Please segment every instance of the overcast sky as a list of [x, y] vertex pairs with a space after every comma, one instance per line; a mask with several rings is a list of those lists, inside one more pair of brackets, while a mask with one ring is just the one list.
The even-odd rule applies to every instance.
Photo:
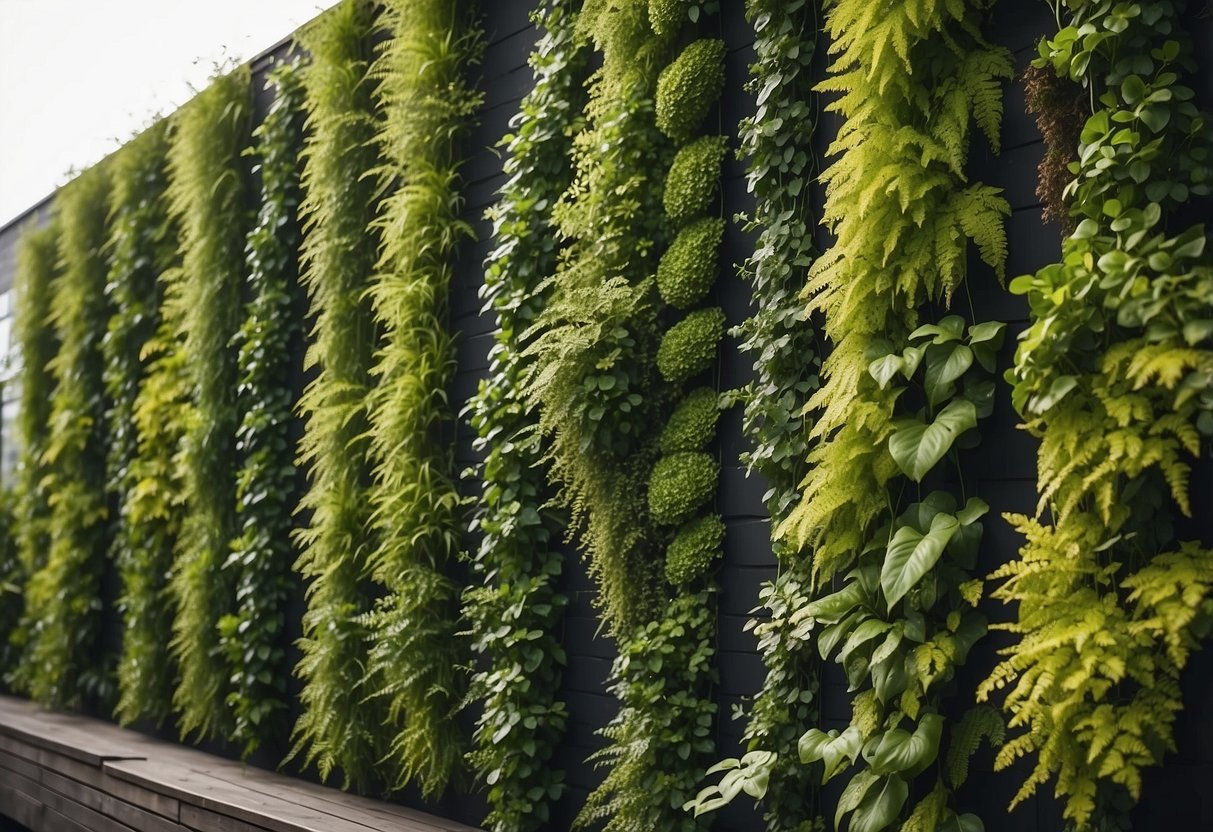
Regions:
[[283, 38], [336, 0], [0, 0], [0, 226], [7, 222], [67, 180], [69, 170], [88, 167], [127, 140], [158, 113], [169, 113], [190, 98], [194, 89], [204, 87], [216, 64], [228, 59], [247, 60]]

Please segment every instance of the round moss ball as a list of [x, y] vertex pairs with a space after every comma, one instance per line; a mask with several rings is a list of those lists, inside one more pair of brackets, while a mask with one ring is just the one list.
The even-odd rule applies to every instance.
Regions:
[[664, 134], [677, 143], [683, 143], [691, 138], [723, 91], [725, 80], [724, 62], [726, 51], [725, 43], [719, 39], [700, 39], [689, 44], [678, 57], [660, 73], [656, 94], [656, 125]]
[[677, 224], [681, 225], [703, 214], [709, 206], [721, 176], [722, 165], [728, 142], [723, 136], [707, 136], [688, 144], [677, 153], [669, 171], [663, 196], [663, 205], [668, 216]]
[[660, 449], [664, 455], [684, 451], [700, 451], [711, 442], [715, 434], [720, 412], [718, 401], [719, 397], [715, 388], [701, 387], [688, 394], [677, 407], [667, 423], [660, 438]]
[[682, 230], [659, 262], [656, 278], [659, 292], [666, 302], [680, 309], [687, 309], [699, 303], [709, 292], [717, 277], [719, 251], [724, 229], [724, 220], [717, 218], [704, 218], [693, 223]]
[[725, 524], [719, 515], [711, 514], [686, 523], [679, 531], [667, 549], [665, 567], [665, 574], [668, 582], [677, 586], [687, 585], [707, 574], [715, 560], [720, 556], [725, 534]]
[[649, 483], [649, 509], [654, 522], [664, 525], [677, 525], [689, 519], [712, 498], [716, 490], [719, 474], [719, 466], [711, 455], [701, 452], [682, 452], [663, 457], [654, 466]]
[[707, 369], [715, 358], [717, 347], [724, 334], [725, 315], [718, 306], [691, 312], [685, 319], [676, 324], [663, 336], [656, 358], [657, 367], [663, 378], [674, 384], [679, 384]]
[[660, 36], [670, 35], [676, 33], [680, 27], [690, 19], [688, 14], [690, 6], [689, 0], [649, 0], [648, 10], [650, 25], [653, 31]]

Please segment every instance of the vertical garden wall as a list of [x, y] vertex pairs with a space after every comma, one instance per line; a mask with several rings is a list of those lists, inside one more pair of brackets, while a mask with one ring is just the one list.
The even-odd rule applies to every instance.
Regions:
[[0, 230], [0, 281], [18, 281], [22, 463], [5, 496], [3, 673], [10, 690], [272, 765], [493, 829], [952, 830], [1194, 828], [1213, 821], [1207, 790], [1213, 759], [1202, 703], [1213, 684], [1210, 544], [1213, 270], [1208, 238], [1213, 57], [1199, 3], [908, 3], [643, 0], [345, 1], [270, 54], [232, 72], [60, 191], [45, 210]]

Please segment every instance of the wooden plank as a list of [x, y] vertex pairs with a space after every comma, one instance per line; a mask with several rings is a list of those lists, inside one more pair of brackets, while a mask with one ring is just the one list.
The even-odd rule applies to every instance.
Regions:
[[177, 823], [128, 803], [111, 795], [48, 769], [43, 769], [41, 782], [46, 787], [82, 805], [116, 820], [140, 832], [179, 832], [180, 827]]
[[[79, 825], [89, 832], [135, 832], [132, 828], [79, 803], [45, 786], [0, 767], [0, 785], [21, 792], [42, 804], [48, 809]], [[44, 822], [43, 827], [51, 832], [57, 832], [61, 828], [50, 822]]]
[[185, 803], [182, 808], [182, 822], [186, 828], [200, 832], [265, 832], [264, 827], [256, 826], [249, 823], [226, 815], [220, 814]]
[[22, 756], [10, 753], [0, 752], [0, 765], [9, 769], [30, 779], [37, 781], [39, 778], [41, 769], [37, 764]]
[[0, 814], [12, 819], [24, 826], [35, 831], [42, 828], [42, 819], [43, 805], [33, 798], [14, 789], [7, 787], [0, 789]]
[[42, 711], [36, 705], [9, 697], [0, 696], [0, 732], [28, 744], [64, 755], [92, 765], [98, 765], [106, 759], [143, 758], [147, 742], [138, 735], [99, 721], [72, 715]]

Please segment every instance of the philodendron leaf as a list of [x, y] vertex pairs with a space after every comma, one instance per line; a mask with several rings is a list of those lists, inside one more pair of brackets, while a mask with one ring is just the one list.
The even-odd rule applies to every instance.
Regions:
[[898, 529], [889, 544], [881, 573], [881, 587], [887, 603], [890, 608], [903, 598], [938, 562], [950, 540], [961, 526], [954, 515], [939, 513], [932, 518], [930, 528], [925, 535], [910, 526], [903, 526]]
[[863, 757], [875, 774], [882, 775], [897, 773], [909, 780], [926, 769], [937, 757], [944, 719], [937, 714], [928, 713], [923, 715], [913, 734], [898, 727], [870, 739], [863, 749]]
[[960, 340], [963, 335], [965, 322], [959, 315], [948, 315], [937, 324], [929, 324], [918, 327], [909, 337], [911, 341], [917, 341], [932, 335], [932, 343], [941, 344]]
[[946, 347], [939, 349], [946, 350], [946, 355], [941, 352], [939, 355], [928, 354], [928, 365], [926, 373], [925, 386], [929, 402], [933, 407], [948, 397], [954, 390], [953, 383], [963, 375], [972, 366], [974, 359], [974, 352], [969, 346], [962, 344], [954, 344], [949, 351]]
[[823, 783], [828, 782], [836, 773], [854, 762], [859, 756], [863, 743], [862, 734], [857, 726], [852, 725], [840, 734], [836, 731], [824, 732], [817, 729], [811, 729], [798, 740], [798, 751], [801, 762], [807, 764], [821, 760], [824, 766]]
[[920, 482], [925, 476], [943, 457], [952, 446], [957, 437], [977, 424], [976, 406], [966, 399], [955, 399], [942, 410], [931, 424], [926, 424], [917, 419], [899, 419], [889, 441], [889, 450], [901, 471], [916, 482]]
[[865, 594], [862, 586], [857, 582], [852, 582], [838, 592], [812, 602], [793, 614], [791, 623], [795, 624], [805, 619], [811, 619], [823, 623], [835, 623], [865, 601]]
[[909, 788], [906, 781], [896, 775], [880, 778], [866, 790], [863, 798], [852, 814], [847, 832], [880, 832], [891, 826], [897, 819], [909, 795]]

